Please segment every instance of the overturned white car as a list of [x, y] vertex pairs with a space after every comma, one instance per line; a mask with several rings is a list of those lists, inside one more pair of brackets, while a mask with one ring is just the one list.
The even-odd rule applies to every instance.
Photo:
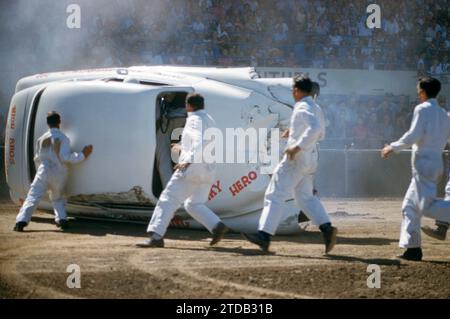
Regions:
[[[93, 217], [107, 217], [131, 220], [148, 220], [162, 190], [162, 184], [155, 162], [155, 152], [158, 141], [156, 132], [161, 110], [163, 96], [171, 92], [180, 108], [184, 108], [184, 99], [188, 93], [196, 91], [204, 96], [208, 113], [215, 119], [218, 129], [224, 132], [228, 129], [266, 128], [269, 132], [273, 128], [287, 128], [294, 101], [291, 95], [292, 78], [260, 79], [252, 68], [242, 68], [148, 67], [143, 66], [123, 69], [102, 69], [34, 75], [20, 80], [11, 102], [7, 124], [5, 147], [6, 174], [11, 197], [18, 204], [24, 200], [36, 170], [33, 159], [35, 140], [48, 129], [45, 120], [47, 112], [54, 110], [61, 114], [63, 120], [62, 129], [71, 139], [73, 149], [79, 150], [84, 144], [94, 144], [95, 151], [89, 160], [72, 168], [66, 189], [67, 211], [74, 216]], [[248, 160], [243, 163], [218, 163], [216, 181], [211, 187], [208, 205], [234, 230], [255, 231], [263, 203], [263, 195], [271, 177], [261, 169], [268, 166], [258, 158], [256, 162]], [[288, 199], [286, 215], [278, 230], [279, 235], [301, 231], [298, 221], [299, 211]], [[180, 227], [197, 228], [202, 227], [180, 209], [172, 224]], [[271, 134], [258, 144], [270, 149]], [[41, 203], [41, 208], [50, 210], [51, 206], [48, 200]], [[248, 146], [237, 150], [248, 155]], [[281, 148], [274, 155], [279, 160]], [[268, 154], [276, 150], [264, 149]], [[172, 130], [163, 133], [172, 135]]]

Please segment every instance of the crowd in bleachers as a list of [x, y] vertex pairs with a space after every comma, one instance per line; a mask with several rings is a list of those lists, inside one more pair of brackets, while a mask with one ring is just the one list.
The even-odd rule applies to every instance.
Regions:
[[[382, 29], [369, 29], [366, 25], [366, 7], [374, 1], [364, 0], [214, 0], [172, 0], [169, 5], [158, 5], [158, 1], [132, 0], [126, 1], [108, 1], [109, 10], [124, 14], [108, 14], [108, 8], [89, 19], [94, 34], [96, 63], [111, 63], [111, 56], [103, 53], [114, 47], [112, 59], [126, 65], [135, 63], [237, 66], [243, 65], [266, 66], [404, 70], [415, 70], [437, 74], [449, 73], [449, 56], [450, 42], [447, 37], [450, 25], [447, 0], [415, 0], [401, 1], [381, 0], [376, 2], [381, 6], [382, 20]], [[86, 49], [90, 51], [93, 46], [89, 43]], [[125, 6], [132, 9], [119, 10]]]

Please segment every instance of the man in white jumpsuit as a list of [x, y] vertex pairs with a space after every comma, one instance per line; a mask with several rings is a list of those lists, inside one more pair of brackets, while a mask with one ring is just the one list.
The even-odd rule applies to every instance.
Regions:
[[215, 171], [214, 164], [204, 163], [202, 154], [203, 146], [203, 137], [205, 130], [215, 125], [214, 120], [208, 115], [204, 109], [204, 98], [199, 94], [189, 94], [186, 100], [186, 108], [188, 115], [185, 127], [182, 134], [181, 147], [181, 151], [179, 162], [175, 167], [175, 171], [166, 187], [160, 196], [147, 229], [149, 234], [149, 238], [143, 242], [137, 244], [138, 247], [164, 247], [164, 242], [163, 238], [172, 219], [176, 211], [183, 202], [186, 210], [193, 218], [203, 225], [212, 233], [213, 238], [209, 245], [217, 244], [229, 229], [221, 221], [218, 216], [205, 205], [208, 199], [211, 186], [214, 180]]
[[70, 152], [70, 140], [60, 129], [61, 118], [59, 114], [55, 112], [49, 112], [47, 116], [47, 123], [50, 129], [38, 139], [36, 144], [34, 160], [37, 168], [37, 171], [26, 198], [16, 219], [15, 231], [22, 231], [29, 224], [33, 213], [43, 196], [49, 191], [52, 204], [54, 209], [56, 225], [62, 229], [66, 229], [68, 225], [65, 207], [65, 200], [63, 196], [68, 171], [67, 164], [76, 164], [88, 158], [93, 149], [92, 144], [83, 148], [82, 153]]
[[318, 164], [317, 142], [325, 136], [325, 123], [322, 111], [310, 96], [312, 91], [312, 82], [306, 75], [300, 75], [294, 79], [293, 96], [296, 101], [290, 123], [288, 144], [284, 157], [275, 170], [265, 194], [264, 206], [260, 220], [257, 234], [243, 234], [249, 241], [257, 245], [264, 251], [268, 251], [271, 239], [275, 233], [282, 218], [286, 200], [293, 194], [299, 207], [314, 224], [318, 226], [323, 234], [325, 245], [325, 253], [330, 252], [336, 244], [337, 228], [332, 226], [328, 215], [319, 199], [313, 195], [313, 185], [314, 177]]
[[450, 201], [436, 200], [437, 184], [440, 177], [443, 173], [442, 153], [450, 137], [450, 117], [438, 104], [436, 98], [441, 88], [441, 84], [437, 79], [426, 77], [420, 79], [417, 88], [419, 99], [422, 103], [415, 107], [414, 114], [410, 129], [397, 141], [385, 147], [382, 151], [382, 157], [387, 158], [390, 154], [412, 147], [412, 179], [402, 205], [403, 216], [399, 246], [407, 249], [399, 258], [416, 261], [422, 260], [420, 224], [422, 215], [441, 221], [450, 222]]

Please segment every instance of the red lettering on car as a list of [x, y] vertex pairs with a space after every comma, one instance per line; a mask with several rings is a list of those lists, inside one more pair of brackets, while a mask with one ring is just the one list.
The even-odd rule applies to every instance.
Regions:
[[15, 129], [16, 117], [16, 106], [14, 105], [11, 110], [10, 119], [10, 129]]
[[210, 192], [208, 198], [208, 200], [211, 200], [215, 198], [218, 194], [222, 192], [222, 189], [220, 184], [220, 180], [219, 179], [216, 183], [211, 186]]
[[229, 191], [230, 191], [233, 197], [237, 195], [238, 194], [255, 180], [257, 179], [257, 173], [254, 171], [250, 171], [247, 175], [243, 176], [238, 180], [231, 186], [229, 187]]
[[10, 165], [15, 165], [15, 140], [14, 138], [10, 138], [9, 141], [8, 160]]

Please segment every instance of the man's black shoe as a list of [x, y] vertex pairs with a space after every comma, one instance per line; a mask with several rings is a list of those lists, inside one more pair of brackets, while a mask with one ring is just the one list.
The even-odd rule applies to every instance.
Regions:
[[224, 236], [229, 230], [229, 229], [224, 223], [220, 222], [219, 222], [213, 230], [212, 233], [213, 237], [210, 243], [211, 247], [212, 246], [216, 244], [221, 240], [222, 240]]
[[242, 233], [243, 237], [252, 243], [253, 243], [259, 246], [263, 252], [268, 252], [270, 244], [270, 237], [269, 235], [265, 236], [260, 232], [256, 233], [258, 234], [252, 234]]
[[23, 232], [24, 228], [28, 225], [26, 222], [17, 222], [14, 227], [13, 230], [19, 232]]
[[411, 261], [421, 261], [423, 256], [421, 248], [408, 248], [404, 253], [403, 255], [398, 256], [398, 258]]
[[159, 239], [155, 239], [151, 237], [142, 242], [137, 243], [136, 246], [142, 248], [163, 248], [164, 246], [164, 242], [163, 238]]
[[435, 229], [428, 226], [426, 226], [422, 227], [422, 231], [429, 236], [435, 239], [440, 240], [446, 240], [447, 236], [448, 227], [442, 226], [440, 225], [436, 228]]
[[323, 230], [322, 231], [323, 236], [325, 245], [325, 254], [327, 254], [333, 249], [336, 244], [337, 240], [337, 235], [338, 231], [337, 228], [330, 225]]
[[63, 220], [65, 219], [61, 220], [60, 220], [56, 222], [56, 225], [57, 227], [62, 229], [63, 230], [67, 230], [69, 226], [69, 224], [68, 220]]

